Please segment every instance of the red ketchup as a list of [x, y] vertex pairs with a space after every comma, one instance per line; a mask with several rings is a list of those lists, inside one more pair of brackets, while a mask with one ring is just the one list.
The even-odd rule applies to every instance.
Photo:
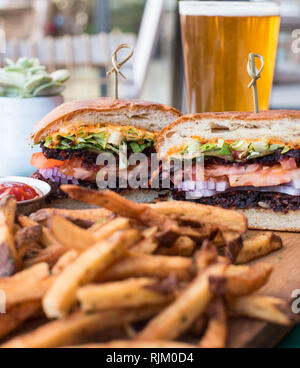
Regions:
[[25, 184], [19, 183], [2, 183], [4, 184], [0, 184], [0, 200], [3, 198], [7, 196], [14, 196], [18, 202], [26, 201], [35, 199], [39, 197], [39, 195], [34, 188], [31, 187]]

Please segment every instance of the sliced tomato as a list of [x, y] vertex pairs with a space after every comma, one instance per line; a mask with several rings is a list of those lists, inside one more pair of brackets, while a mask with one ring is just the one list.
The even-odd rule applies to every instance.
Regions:
[[31, 165], [39, 169], [51, 169], [57, 167], [63, 166], [65, 162], [61, 161], [52, 159], [47, 159], [43, 153], [42, 152], [40, 153], [36, 153], [32, 155], [31, 161]]
[[210, 166], [205, 167], [205, 175], [209, 177], [219, 177], [231, 175], [244, 175], [254, 173], [259, 171], [262, 170], [262, 165], [256, 164], [252, 164], [250, 165], [242, 166], [238, 167], [222, 165], [218, 165]]
[[292, 181], [300, 178], [300, 169], [286, 170], [282, 169], [281, 165], [277, 165], [272, 167], [261, 170], [257, 172], [251, 173], [244, 175], [229, 175], [229, 179], [231, 187], [246, 186], [264, 187], [269, 186], [273, 186], [290, 183]]

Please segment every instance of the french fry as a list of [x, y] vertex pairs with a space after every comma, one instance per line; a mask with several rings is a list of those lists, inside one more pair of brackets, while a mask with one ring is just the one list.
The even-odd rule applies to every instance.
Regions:
[[138, 279], [130, 279], [123, 281], [107, 283], [99, 285], [89, 285], [77, 290], [77, 298], [81, 304], [81, 308], [85, 311], [97, 311], [106, 309], [125, 308], [130, 308], [149, 305], [157, 305], [167, 303], [173, 300], [175, 296], [174, 293], [162, 293], [152, 290], [151, 287], [154, 287], [157, 283], [157, 279], [143, 278]]
[[227, 303], [230, 311], [233, 315], [246, 317], [258, 319], [281, 325], [288, 326], [292, 325], [294, 323], [295, 317], [292, 313], [291, 309], [288, 303], [282, 300], [277, 298], [264, 296], [254, 295], [239, 297], [233, 297], [227, 298]]
[[130, 229], [130, 223], [128, 219], [126, 218], [119, 217], [119, 218], [114, 219], [107, 223], [98, 231], [93, 232], [93, 237], [97, 240], [95, 241], [100, 241], [109, 237], [113, 235], [115, 232]]
[[[50, 232], [49, 229], [44, 226], [43, 225], [41, 237], [39, 241], [45, 248], [50, 247], [56, 245], [58, 246], [59, 244]], [[18, 216], [18, 221], [21, 225], [23, 227], [30, 227], [40, 225], [38, 224], [40, 223], [36, 222], [30, 218], [25, 216]]]
[[18, 304], [31, 301], [37, 301], [42, 299], [49, 289], [54, 282], [54, 278], [49, 278], [47, 279], [39, 280], [34, 283], [30, 283], [22, 285], [20, 284], [16, 284], [12, 286], [10, 284], [9, 288], [5, 288], [1, 289], [6, 293], [6, 305], [8, 309]]
[[[214, 263], [218, 260], [218, 254], [217, 249], [214, 245], [214, 244], [206, 240], [203, 244], [202, 248], [196, 253], [194, 259], [197, 269], [198, 272], [202, 271], [208, 267], [210, 265]], [[224, 262], [223, 258], [220, 262]]]
[[64, 185], [60, 188], [73, 199], [103, 207], [121, 216], [136, 220], [145, 226], [156, 227], [159, 229], [159, 234], [156, 236], [159, 237], [160, 241], [166, 244], [170, 244], [178, 238], [180, 231], [178, 224], [166, 216], [154, 210], [148, 206], [143, 204], [140, 204], [130, 201], [123, 197], [111, 191], [100, 191], [90, 190], [82, 187], [70, 185]]
[[172, 216], [181, 221], [190, 222], [197, 224], [211, 225], [216, 227], [223, 231], [236, 231], [243, 234], [246, 233], [248, 227], [247, 220], [245, 216], [235, 211], [226, 210], [221, 208], [202, 205], [188, 202], [169, 201], [167, 202], [160, 202], [149, 206], [150, 207], [167, 216]]
[[43, 262], [47, 263], [48, 265], [52, 267], [59, 259], [62, 255], [68, 251], [65, 247], [59, 244], [51, 246], [42, 250], [35, 256], [24, 261], [25, 268], [26, 267], [30, 267], [36, 264]]
[[252, 267], [246, 266], [229, 266], [223, 276], [212, 276], [210, 279], [210, 283], [211, 289], [215, 294], [222, 295], [229, 294], [235, 296], [243, 296], [251, 294], [255, 292], [264, 286], [268, 282], [273, 269], [272, 265], [266, 264], [261, 263]]
[[225, 231], [222, 233], [226, 246], [225, 255], [232, 261], [234, 261], [239, 253], [240, 253], [243, 247], [243, 245], [242, 234], [238, 232], [234, 231]]
[[62, 255], [55, 265], [53, 266], [52, 271], [52, 275], [59, 275], [65, 268], [71, 264], [78, 258], [79, 254], [80, 253], [75, 250], [71, 250], [66, 253]]
[[14, 270], [19, 268], [20, 265], [15, 244], [14, 233], [14, 224], [16, 209], [16, 201], [14, 197], [4, 197], [0, 202], [0, 251], [1, 255], [0, 262], [0, 277], [13, 274]]
[[26, 227], [17, 231], [15, 234], [15, 240], [17, 251], [18, 259], [22, 261], [23, 258], [31, 249], [36, 248], [36, 249], [40, 248], [39, 244], [38, 243], [42, 233], [42, 226], [40, 225], [35, 225], [37, 226]]
[[172, 274], [174, 274], [179, 280], [186, 281], [190, 281], [194, 275], [193, 265], [190, 259], [182, 257], [174, 257], [150, 255], [131, 252], [127, 252], [126, 257], [105, 271], [101, 272], [97, 275], [96, 281], [101, 282], [114, 281], [121, 280], [132, 277], [150, 277], [165, 278]]
[[50, 318], [62, 318], [67, 315], [70, 309], [76, 301], [76, 292], [78, 287], [93, 281], [99, 272], [103, 271], [123, 256], [128, 248], [139, 240], [138, 232], [134, 230], [127, 230], [122, 232], [116, 233], [111, 239], [101, 241], [85, 251], [70, 265], [59, 276], [43, 300], [43, 305], [46, 315]]
[[0, 315], [0, 339], [2, 339], [18, 328], [26, 321], [33, 318], [41, 316], [43, 313], [40, 301], [35, 301], [33, 302], [29, 302], [20, 304], [15, 306], [11, 309], [5, 314]]
[[34, 281], [43, 279], [49, 277], [50, 273], [48, 264], [44, 263], [40, 263], [36, 265], [21, 272], [15, 274], [14, 276], [0, 279], [0, 289], [2, 289], [8, 285], [12, 285], [16, 283], [20, 284], [34, 282]]
[[131, 251], [141, 253], [147, 254], [151, 254], [155, 253], [159, 246], [159, 242], [155, 239], [150, 238], [146, 238], [141, 241], [133, 247], [132, 246]]
[[95, 243], [95, 239], [93, 235], [89, 232], [75, 225], [71, 222], [63, 217], [56, 215], [54, 215], [49, 221], [50, 230], [56, 239], [59, 244], [61, 244], [68, 250], [74, 249], [81, 252], [87, 249]]
[[56, 215], [63, 217], [71, 221], [75, 221], [75, 222], [79, 220], [88, 222], [96, 224], [100, 222], [103, 223], [107, 219], [111, 218], [112, 212], [102, 208], [82, 210], [68, 210], [60, 209], [48, 208], [46, 209], [42, 209], [30, 215], [30, 219], [36, 222], [46, 225], [48, 220], [53, 216]]
[[107, 349], [111, 348], [112, 349], [170, 349], [191, 349], [196, 348], [196, 346], [189, 344], [181, 342], [167, 341], [129, 341], [125, 340], [123, 341], [115, 341], [107, 343], [101, 344], [93, 344], [78, 346], [68, 347], [71, 349], [79, 348], [84, 349], [98, 349], [102, 348]]
[[206, 309], [213, 298], [209, 285], [209, 277], [213, 275], [219, 275], [223, 274], [227, 266], [223, 264], [216, 264], [211, 266], [204, 271], [199, 273], [195, 280], [190, 285], [176, 300], [156, 317], [153, 318], [141, 333], [137, 336], [137, 340], [141, 341], [166, 340], [171, 340], [175, 339], [188, 329], [201, 315]]
[[226, 348], [227, 337], [228, 335], [228, 330], [227, 313], [225, 304], [223, 298], [219, 297], [214, 300], [206, 312], [209, 316], [209, 320], [206, 332], [202, 338], [199, 343], [199, 347], [207, 349], [210, 348], [214, 349], [219, 348]]
[[187, 257], [191, 257], [195, 251], [196, 245], [195, 241], [194, 241], [188, 237], [184, 236], [180, 237], [179, 237], [171, 247], [165, 247], [160, 249], [158, 253], [163, 255]]
[[0, 348], [54, 348], [67, 346], [84, 342], [86, 338], [98, 332], [112, 328], [122, 326], [126, 324], [146, 320], [150, 318], [161, 310], [164, 306], [152, 306], [150, 307], [145, 307], [128, 310], [120, 310], [104, 311], [92, 314], [88, 314], [83, 312], [77, 312], [65, 319], [48, 323], [22, 336], [17, 337], [3, 344]]
[[243, 247], [237, 257], [235, 261], [236, 264], [244, 264], [267, 255], [277, 250], [281, 249], [284, 246], [280, 237], [274, 234], [269, 232], [269, 233], [258, 234], [251, 238], [247, 238], [243, 243]]

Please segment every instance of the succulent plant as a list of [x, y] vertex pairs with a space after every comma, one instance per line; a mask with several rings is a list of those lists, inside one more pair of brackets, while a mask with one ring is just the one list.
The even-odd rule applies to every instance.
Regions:
[[24, 98], [53, 96], [61, 94], [65, 88], [64, 83], [70, 78], [70, 74], [68, 70], [58, 70], [52, 73], [48, 73], [45, 66], [41, 65], [39, 60], [35, 58], [20, 58], [16, 63], [10, 59], [6, 59], [7, 66], [3, 68], [0, 68], [0, 96], [7, 97], [19, 97]]

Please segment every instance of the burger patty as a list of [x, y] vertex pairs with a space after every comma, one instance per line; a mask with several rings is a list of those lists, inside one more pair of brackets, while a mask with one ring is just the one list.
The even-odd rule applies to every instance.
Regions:
[[[300, 210], [300, 197], [290, 196], [285, 194], [250, 191], [232, 191], [209, 197], [205, 197], [190, 201], [202, 204], [221, 207], [227, 209], [247, 209], [258, 208], [271, 209], [277, 212], [286, 213], [290, 211]], [[176, 200], [186, 200], [186, 192], [175, 190], [173, 190], [172, 198]]]
[[300, 149], [294, 149], [284, 154], [282, 154], [282, 150], [278, 148], [278, 150], [271, 154], [262, 157], [256, 158], [250, 160], [238, 162], [233, 163], [227, 160], [220, 158], [210, 157], [206, 157], [205, 159], [205, 163], [208, 164], [218, 164], [239, 167], [241, 167], [253, 164], [260, 164], [266, 166], [276, 165], [277, 164], [282, 160], [289, 158], [294, 158], [298, 165], [299, 163], [300, 165]]
[[[41, 144], [41, 148], [44, 154], [47, 159], [53, 159], [57, 160], [62, 161], [77, 159], [82, 160], [82, 164], [84, 168], [94, 170], [92, 169], [97, 169], [96, 162], [100, 152], [93, 152], [86, 149], [69, 149], [65, 150], [55, 149], [50, 149]], [[147, 156], [151, 156], [152, 153], [156, 153], [154, 147], [148, 147], [143, 153]], [[132, 152], [128, 150], [128, 154], [129, 156]]]

